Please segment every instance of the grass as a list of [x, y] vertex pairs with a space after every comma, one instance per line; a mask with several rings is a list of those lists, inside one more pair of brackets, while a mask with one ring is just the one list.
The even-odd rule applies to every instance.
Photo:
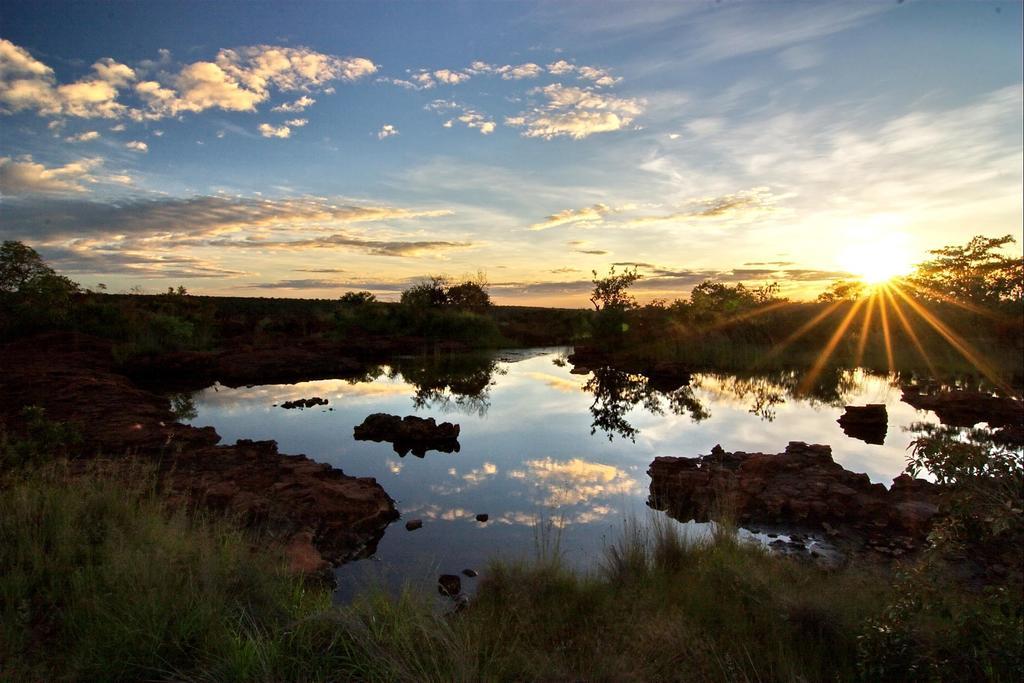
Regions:
[[[455, 614], [435, 596], [407, 589], [396, 595], [371, 589], [345, 607], [332, 606], [330, 592], [287, 576], [280, 557], [229, 521], [169, 508], [159, 497], [149, 472], [139, 467], [94, 466], [74, 474], [65, 465], [44, 465], [5, 474], [0, 488], [0, 680], [395, 681], [570, 680], [846, 680], [883, 678], [908, 660], [886, 661], [864, 639], [865, 629], [882, 626], [899, 636], [899, 651], [940, 667], [942, 648], [972, 653], [949, 676], [981, 671], [991, 680], [1013, 680], [1020, 667], [1019, 656], [1003, 652], [986, 659], [985, 643], [1005, 649], [1020, 622], [987, 608], [984, 601], [957, 594], [967, 606], [929, 610], [920, 618], [899, 612], [903, 599], [886, 569], [859, 568], [825, 571], [738, 541], [725, 526], [701, 541], [681, 536], [680, 527], [663, 516], [627, 521], [596, 571], [571, 572], [560, 559], [558, 523], [538, 522], [536, 560], [491, 564], [470, 607]], [[988, 619], [985, 631], [964, 630], [965, 616]], [[914, 582], [947, 595], [954, 594], [925, 576]], [[893, 641], [888, 637], [878, 643], [891, 655]], [[1004, 629], [993, 637], [991, 625]]]

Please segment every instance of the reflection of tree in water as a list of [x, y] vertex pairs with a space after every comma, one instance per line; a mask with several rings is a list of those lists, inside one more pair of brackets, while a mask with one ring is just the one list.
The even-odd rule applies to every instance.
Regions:
[[199, 413], [195, 403], [195, 394], [184, 392], [186, 393], [175, 393], [168, 396], [171, 406], [171, 411], [178, 421], [189, 421], [195, 419]]
[[493, 376], [497, 374], [506, 374], [506, 370], [499, 368], [497, 360], [490, 356], [477, 354], [451, 354], [444, 356], [395, 359], [388, 375], [393, 378], [401, 375], [404, 380], [415, 386], [413, 402], [415, 408], [434, 408], [446, 412], [458, 412], [482, 416], [486, 414], [490, 406], [489, 390], [494, 383]]
[[599, 429], [607, 434], [610, 442], [616, 434], [634, 441], [639, 430], [632, 426], [626, 418], [628, 412], [639, 405], [652, 414], [661, 415], [665, 413], [665, 402], [672, 413], [678, 415], [688, 414], [695, 423], [710, 417], [710, 413], [693, 394], [691, 386], [683, 386], [668, 392], [655, 390], [646, 376], [608, 367], [594, 369], [583, 389], [595, 395], [590, 410], [593, 417], [591, 433], [596, 433]]

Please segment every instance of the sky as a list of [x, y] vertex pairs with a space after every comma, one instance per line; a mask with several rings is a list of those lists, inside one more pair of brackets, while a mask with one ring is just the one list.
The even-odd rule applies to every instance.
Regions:
[[774, 281], [792, 298], [811, 298], [835, 279], [885, 264], [895, 271], [927, 257], [927, 250], [985, 235], [1022, 237], [1023, 99], [1021, 3], [832, 2], [546, 3], [507, 2], [99, 3], [0, 2], [0, 238], [22, 240], [82, 286], [155, 292], [182, 285], [195, 294], [333, 298], [348, 290], [369, 290], [386, 300], [428, 275], [485, 275], [496, 303], [587, 307], [592, 273], [635, 266], [644, 277], [635, 287], [641, 299], [681, 297], [705, 278], [754, 286]]

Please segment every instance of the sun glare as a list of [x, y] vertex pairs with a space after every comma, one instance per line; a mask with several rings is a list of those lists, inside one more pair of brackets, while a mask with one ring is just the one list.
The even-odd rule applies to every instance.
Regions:
[[876, 285], [910, 273], [913, 266], [911, 258], [903, 246], [893, 241], [882, 240], [878, 242], [852, 245], [845, 249], [839, 260], [844, 268], [869, 285]]

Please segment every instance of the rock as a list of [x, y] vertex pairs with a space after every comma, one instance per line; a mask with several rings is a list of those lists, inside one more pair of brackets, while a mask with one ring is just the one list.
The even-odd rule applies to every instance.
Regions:
[[880, 445], [884, 443], [887, 430], [887, 412], [885, 404], [870, 404], [863, 406], [846, 406], [844, 414], [837, 421], [847, 436], [859, 439], [867, 443]]
[[152, 465], [158, 479], [158, 488], [173, 504], [202, 506], [229, 514], [242, 524], [263, 530], [269, 541], [280, 545], [294, 570], [319, 572], [324, 562], [335, 564], [372, 554], [387, 525], [399, 516], [392, 500], [374, 479], [350, 477], [339, 470], [301, 456], [280, 454], [274, 441], [239, 440], [234, 446], [217, 445], [221, 438], [212, 427], [198, 428], [176, 422], [167, 397], [138, 387], [115, 366], [110, 342], [82, 335], [62, 333], [38, 336], [0, 347], [3, 369], [0, 373], [0, 418], [15, 434], [21, 427], [21, 408], [29, 404], [44, 407], [48, 419], [71, 423], [83, 439], [76, 455], [110, 454], [129, 468], [140, 461]]
[[[728, 509], [740, 524], [784, 525], [798, 528], [817, 529], [878, 543], [896, 536], [905, 536], [921, 544], [939, 510], [941, 489], [929, 482], [904, 476], [897, 478], [891, 489], [871, 483], [867, 475], [850, 472], [833, 461], [829, 446], [791, 442], [782, 454], [727, 452], [716, 446], [710, 455], [695, 458], [675, 457], [658, 457], [651, 463], [648, 473], [651, 477], [649, 505], [681, 520], [709, 521], [714, 511]], [[804, 540], [800, 534], [793, 534], [792, 540]]]
[[327, 405], [329, 400], [318, 397], [312, 397], [307, 399], [298, 399], [291, 401], [286, 401], [280, 404], [280, 407], [286, 409], [295, 409], [310, 408], [319, 405]]
[[488, 521], [489, 517], [489, 515], [485, 513], [480, 513], [482, 514], [477, 514], [475, 517], [476, 521], [483, 523]]
[[471, 578], [475, 578], [478, 576], [478, 572], [472, 569], [466, 569], [462, 570], [462, 574], [467, 577]]
[[964, 427], [971, 427], [985, 421], [991, 428], [1004, 428], [1008, 437], [1019, 435], [1024, 427], [1024, 402], [1018, 399], [994, 395], [990, 393], [966, 390], [937, 389], [915, 385], [908, 385], [903, 388], [902, 401], [917, 409], [933, 411], [944, 425]]
[[359, 440], [369, 440], [379, 442], [391, 442], [396, 453], [403, 457], [411, 451], [416, 457], [424, 457], [427, 450], [434, 450], [447, 453], [458, 452], [460, 448], [457, 438], [460, 432], [460, 425], [444, 422], [438, 425], [433, 418], [421, 418], [414, 416], [401, 417], [382, 413], [376, 413], [368, 416], [362, 423], [354, 428], [354, 439]]
[[454, 598], [461, 593], [461, 580], [458, 575], [442, 574], [438, 580], [438, 590], [441, 595]]
[[423, 524], [422, 519], [414, 519], [406, 522], [405, 527], [408, 531], [416, 530], [422, 528]]

